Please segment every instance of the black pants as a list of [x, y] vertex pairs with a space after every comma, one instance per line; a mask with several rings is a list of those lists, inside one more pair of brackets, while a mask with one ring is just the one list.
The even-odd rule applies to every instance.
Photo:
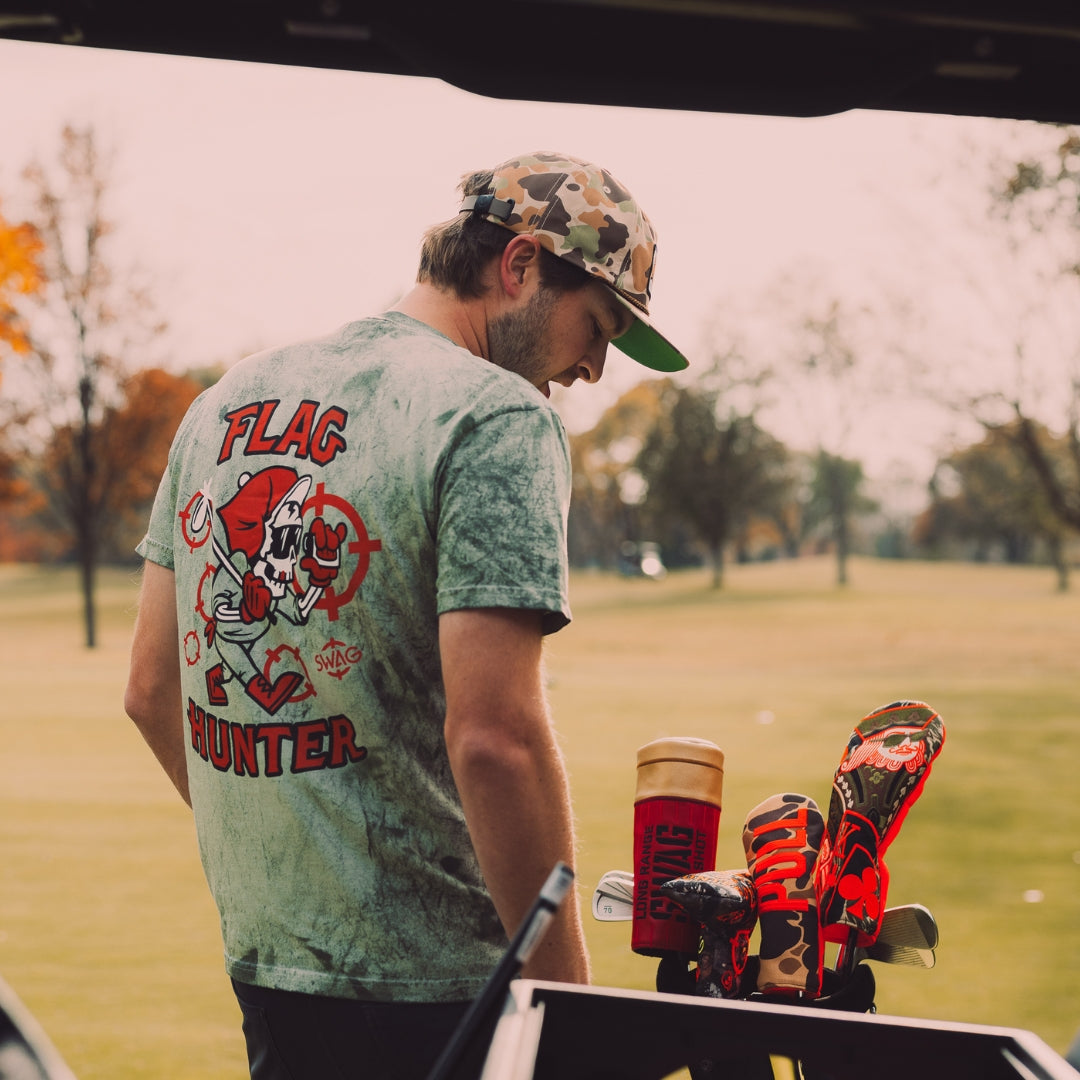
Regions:
[[[409, 1003], [375, 1003], [302, 994], [253, 986], [232, 980], [243, 1015], [243, 1026], [252, 1080], [424, 1080], [466, 1010], [469, 1003], [439, 1004]], [[463, 1066], [461, 1076], [480, 1075], [487, 1046], [476, 1046]]]

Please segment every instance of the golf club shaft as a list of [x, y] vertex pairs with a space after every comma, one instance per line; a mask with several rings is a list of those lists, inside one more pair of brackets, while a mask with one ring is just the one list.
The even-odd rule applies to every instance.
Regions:
[[479, 995], [472, 1003], [428, 1076], [427, 1080], [449, 1080], [471, 1041], [501, 1006], [510, 983], [535, 950], [573, 884], [574, 875], [569, 866], [560, 862], [554, 867], [501, 959]]

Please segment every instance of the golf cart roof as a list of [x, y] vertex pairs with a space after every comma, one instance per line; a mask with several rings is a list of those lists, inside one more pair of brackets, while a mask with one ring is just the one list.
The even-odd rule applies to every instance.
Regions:
[[435, 77], [480, 95], [535, 100], [795, 116], [823, 115], [856, 108], [987, 116], [1067, 122], [1080, 120], [1080, 6], [1069, 0], [531, 0], [510, 0], [497, 6], [375, 0], [171, 0], [150, 4], [134, 0], [0, 0], [0, 37], [184, 55]]

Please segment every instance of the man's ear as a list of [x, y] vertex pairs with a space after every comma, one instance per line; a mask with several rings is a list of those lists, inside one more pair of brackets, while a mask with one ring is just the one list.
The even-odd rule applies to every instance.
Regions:
[[499, 260], [498, 269], [499, 281], [503, 292], [509, 297], [514, 299], [534, 285], [539, 284], [541, 243], [532, 235], [516, 235], [505, 248]]

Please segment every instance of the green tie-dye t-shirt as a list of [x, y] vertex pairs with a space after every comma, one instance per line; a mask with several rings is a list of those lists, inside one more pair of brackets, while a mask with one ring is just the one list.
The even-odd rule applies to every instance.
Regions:
[[438, 650], [438, 614], [464, 608], [503, 607], [542, 611], [546, 633], [569, 621], [565, 537], [570, 469], [565, 431], [549, 403], [527, 381], [470, 354], [419, 321], [391, 313], [347, 325], [330, 337], [261, 354], [239, 364], [195, 402], [177, 433], [141, 554], [175, 570], [187, 764], [202, 861], [220, 913], [228, 972], [239, 981], [310, 993], [384, 1000], [457, 1001], [477, 994], [507, 941], [482, 883], [442, 740], [445, 705]]

